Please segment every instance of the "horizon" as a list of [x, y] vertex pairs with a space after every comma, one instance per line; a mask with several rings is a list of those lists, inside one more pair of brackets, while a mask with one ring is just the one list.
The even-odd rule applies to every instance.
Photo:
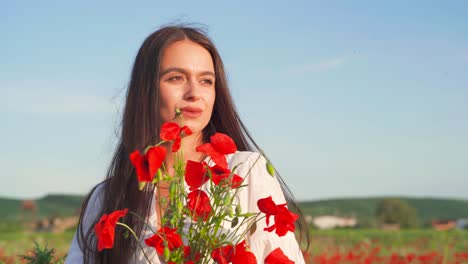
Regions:
[[384, 193], [393, 196], [423, 196], [468, 198], [468, 74], [468, 3], [427, 1], [377, 3], [370, 1], [347, 3], [296, 1], [294, 5], [274, 2], [250, 2], [248, 10], [243, 3], [224, 3], [209, 1], [204, 6], [197, 3], [176, 4], [147, 2], [141, 3], [107, 2], [69, 3], [44, 0], [36, 3], [8, 2], [0, 12], [0, 24], [5, 40], [0, 43], [0, 54], [4, 62], [0, 66], [0, 115], [3, 135], [0, 154], [1, 178], [0, 196], [39, 197], [51, 192], [86, 193], [104, 179], [115, 147], [119, 120], [134, 58], [143, 40], [159, 26], [173, 22], [193, 22], [205, 25], [223, 59], [232, 94], [240, 116], [257, 142], [268, 155], [298, 201], [338, 197], [378, 196]]
[[[463, 201], [467, 201], [468, 203], [468, 198], [458, 197], [445, 197], [423, 196], [387, 195], [378, 195], [374, 196], [365, 196], [359, 197], [361, 196], [345, 197], [326, 197], [315, 199], [303, 200], [295, 199], [295, 202], [300, 203], [315, 202], [335, 200], [349, 200], [370, 199], [383, 199], [388, 198], [411, 199], [419, 199], [423, 200], [428, 199], [440, 200]], [[0, 196], [0, 199], [17, 200], [23, 201], [28, 200], [40, 200], [50, 196], [75, 196], [84, 197], [88, 194], [70, 193], [48, 193], [46, 194], [35, 198], [33, 197], [18, 197]]]

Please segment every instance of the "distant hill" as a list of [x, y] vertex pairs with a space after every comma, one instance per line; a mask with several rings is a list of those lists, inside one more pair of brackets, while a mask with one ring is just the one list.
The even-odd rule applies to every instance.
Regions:
[[[42, 218], [52, 216], [69, 216], [74, 215], [80, 210], [81, 206], [84, 196], [76, 195], [48, 195], [44, 197], [36, 200], [37, 212], [36, 218]], [[15, 220], [19, 218], [21, 209], [22, 200], [5, 198], [0, 198], [0, 219], [7, 220]]]
[[[367, 198], [331, 199], [304, 202], [300, 202], [299, 205], [305, 215], [317, 216], [322, 215], [353, 216], [357, 217], [360, 224], [366, 226], [372, 226], [375, 222], [374, 216], [377, 204], [386, 197], [371, 197]], [[421, 225], [425, 225], [433, 219], [449, 219], [468, 218], [468, 200], [428, 198], [416, 198], [398, 197], [406, 201], [418, 211], [418, 215]], [[52, 216], [70, 216], [76, 214], [80, 209], [84, 196], [74, 195], [48, 195], [36, 201], [38, 209], [36, 217], [40, 218]], [[22, 201], [18, 199], [14, 199], [0, 198], [0, 220], [17, 220], [20, 215], [20, 208]]]
[[[374, 218], [376, 209], [378, 202], [388, 197], [373, 197], [369, 198], [332, 199], [304, 202], [300, 202], [299, 205], [305, 215], [317, 216], [320, 215], [355, 216], [361, 224], [368, 226], [376, 223]], [[419, 198], [397, 197], [407, 202], [417, 210], [419, 221], [421, 225], [427, 225], [432, 219], [449, 219], [468, 218], [468, 200], [429, 198]]]

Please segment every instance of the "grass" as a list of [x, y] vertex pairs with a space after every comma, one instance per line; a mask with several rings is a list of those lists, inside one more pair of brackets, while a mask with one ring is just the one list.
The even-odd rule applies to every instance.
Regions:
[[[308, 251], [309, 259], [308, 263], [330, 263], [321, 261], [313, 261], [318, 256], [326, 256], [333, 257], [336, 261], [337, 254], [345, 255], [362, 253], [367, 254], [379, 247], [378, 256], [389, 258], [392, 254], [403, 256], [410, 254], [416, 254], [416, 256], [422, 256], [425, 254], [436, 252], [439, 256], [446, 256], [445, 261], [452, 261], [456, 253], [464, 252], [468, 254], [468, 230], [456, 230], [445, 232], [441, 232], [429, 229], [422, 229], [395, 231], [386, 231], [375, 229], [338, 229], [334, 230], [312, 230], [311, 237], [311, 246]], [[18, 255], [24, 255], [31, 252], [35, 247], [34, 240], [42, 248], [54, 249], [56, 256], [60, 258], [66, 254], [75, 231], [68, 231], [60, 234], [32, 232], [13, 230], [12, 232], [0, 232], [0, 263], [2, 263], [2, 259], [1, 255], [10, 256], [10, 261], [13, 257], [15, 261], [6, 263], [21, 263]], [[344, 262], [333, 262], [336, 263], [346, 263]]]
[[[418, 263], [454, 263], [461, 258], [465, 258], [468, 253], [468, 230], [454, 230], [446, 232], [442, 232], [430, 229], [421, 229], [394, 231], [387, 231], [376, 229], [337, 229], [335, 230], [313, 230], [311, 245], [308, 252], [308, 263]], [[368, 262], [371, 258], [374, 262]], [[459, 263], [468, 263], [468, 258], [465, 262]]]
[[72, 239], [75, 231], [69, 231], [62, 233], [58, 234], [42, 232], [34, 232], [19, 231], [15, 232], [6, 232], [0, 233], [0, 248], [5, 256], [15, 256], [23, 254], [32, 249], [35, 248], [34, 241], [36, 241], [39, 245], [43, 247], [47, 246], [47, 248], [55, 250], [58, 255], [63, 255], [67, 253]]

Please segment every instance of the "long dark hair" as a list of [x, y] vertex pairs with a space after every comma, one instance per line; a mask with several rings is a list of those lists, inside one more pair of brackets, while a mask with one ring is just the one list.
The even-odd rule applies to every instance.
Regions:
[[[138, 149], [142, 150], [150, 144], [156, 144], [159, 140], [160, 117], [159, 108], [159, 66], [164, 49], [172, 43], [183, 40], [190, 40], [205, 48], [211, 55], [215, 70], [215, 83], [216, 97], [210, 122], [203, 132], [203, 137], [205, 141], [215, 132], [225, 133], [232, 137], [240, 151], [259, 151], [259, 148], [240, 119], [230, 94], [222, 60], [216, 48], [203, 30], [186, 26], [165, 26], [148, 36], [140, 48], [135, 60], [127, 93], [121, 127], [121, 134], [116, 151], [111, 162], [103, 187], [102, 209], [97, 218], [92, 221], [92, 227], [97, 222], [102, 214], [126, 208], [144, 217], [150, 213], [154, 187], [147, 186], [145, 191], [139, 191], [134, 170], [128, 157], [131, 152]], [[136, 250], [138, 241], [123, 238], [123, 229], [116, 228], [114, 249], [97, 252], [95, 235], [92, 228], [84, 231], [83, 218], [93, 189], [84, 201], [78, 229], [78, 240], [84, 255], [84, 262], [89, 263], [94, 260], [98, 263], [127, 263]], [[290, 208], [300, 213], [291, 193], [279, 175], [278, 176]], [[144, 225], [130, 214], [124, 218], [127, 224], [133, 227], [136, 233], [140, 235]], [[301, 216], [299, 228], [304, 231], [308, 246], [309, 242], [307, 226]]]

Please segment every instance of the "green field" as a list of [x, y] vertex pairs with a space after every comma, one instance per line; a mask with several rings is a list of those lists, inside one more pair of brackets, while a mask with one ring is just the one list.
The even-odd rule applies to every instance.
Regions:
[[[318, 263], [322, 264], [335, 263], [468, 263], [468, 230], [455, 230], [442, 232], [427, 228], [430, 221], [436, 219], [453, 219], [468, 218], [468, 201], [451, 199], [426, 199], [402, 198], [417, 210], [419, 219], [419, 226], [425, 228], [395, 231], [386, 231], [369, 228], [376, 226], [375, 215], [376, 206], [383, 198], [339, 199], [298, 203], [305, 215], [317, 216], [325, 214], [343, 216], [357, 216], [360, 229], [311, 230], [311, 245], [306, 254], [309, 263]], [[70, 230], [60, 234], [26, 231], [20, 221], [26, 215], [20, 210], [21, 200], [0, 198], [0, 263], [20, 263], [17, 255], [26, 254], [35, 247], [34, 241], [38, 242], [42, 247], [54, 248], [58, 257], [64, 256], [68, 249], [75, 230]], [[83, 197], [79, 196], [55, 195], [49, 195], [36, 201], [38, 208], [34, 216], [36, 220], [42, 219], [53, 216], [67, 216], [76, 215], [79, 210]]]
[[[421, 258], [430, 256], [442, 258], [447, 263], [454, 263], [456, 253], [463, 253], [468, 254], [468, 231], [457, 230], [442, 232], [426, 229], [395, 231], [386, 231], [370, 229], [342, 229], [340, 230], [313, 230], [311, 234], [312, 241], [307, 255], [308, 263], [347, 263], [346, 258], [359, 256], [363, 258], [372, 254], [381, 260], [389, 258], [396, 254], [400, 257], [414, 255]], [[0, 234], [0, 250], [6, 259], [18, 261], [16, 255], [25, 254], [34, 247], [33, 241], [37, 241], [41, 245], [46, 245], [50, 248], [55, 248], [59, 257], [65, 255], [73, 235], [73, 230], [61, 234], [43, 233], [35, 233], [19, 231], [5, 232]], [[344, 262], [332, 262], [340, 257]], [[380, 261], [372, 263], [385, 263]], [[330, 260], [324, 262], [324, 258]]]
[[[313, 216], [322, 215], [355, 216], [358, 221], [358, 225], [368, 228], [377, 226], [375, 219], [375, 215], [377, 204], [387, 197], [371, 197], [369, 198], [332, 199], [304, 202], [300, 202], [299, 205], [304, 214]], [[412, 207], [416, 209], [419, 227], [429, 226], [431, 221], [437, 219], [439, 220], [468, 218], [468, 200], [424, 198], [419, 198], [397, 197], [406, 202]]]

